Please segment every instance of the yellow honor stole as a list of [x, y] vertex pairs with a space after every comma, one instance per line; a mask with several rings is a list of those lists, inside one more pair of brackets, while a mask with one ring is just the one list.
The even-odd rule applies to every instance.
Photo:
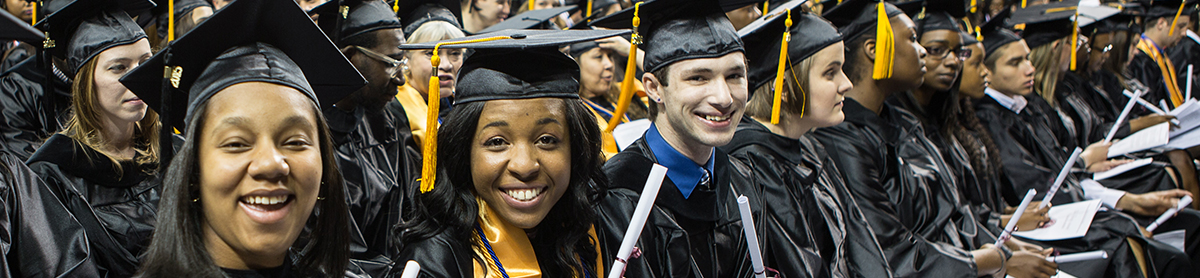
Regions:
[[1137, 46], [1138, 49], [1149, 56], [1158, 66], [1161, 72], [1164, 84], [1169, 93], [1171, 103], [1173, 107], [1177, 107], [1185, 101], [1184, 96], [1179, 90], [1176, 79], [1176, 74], [1172, 63], [1149, 38], [1143, 36]]
[[[486, 237], [486, 242], [479, 242], [474, 249], [478, 256], [484, 259], [485, 265], [474, 264], [474, 277], [505, 277], [503, 273], [512, 278], [522, 277], [527, 278], [542, 277], [536, 255], [525, 230], [512, 225], [503, 219], [482, 199], [476, 198], [479, 208], [479, 218], [476, 241], [479, 241], [479, 236]], [[596, 269], [590, 274], [592, 278], [598, 278], [603, 277], [603, 261], [594, 226], [587, 231], [589, 236], [596, 244]]]

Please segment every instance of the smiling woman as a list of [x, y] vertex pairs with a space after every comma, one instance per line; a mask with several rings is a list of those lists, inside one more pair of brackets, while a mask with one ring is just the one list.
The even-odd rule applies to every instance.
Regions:
[[[145, 277], [177, 276], [186, 273], [188, 277], [321, 277], [342, 276], [349, 260], [349, 214], [342, 180], [334, 158], [331, 136], [319, 103], [340, 99], [365, 84], [364, 80], [291, 0], [234, 1], [164, 51], [174, 55], [183, 71], [178, 87], [186, 93], [186, 102], [176, 101], [165, 107], [172, 117], [167, 120], [186, 137], [166, 175], [159, 223], [138, 275]], [[162, 78], [160, 64], [168, 60], [162, 52], [146, 63], [157, 67], [140, 67], [121, 80], [142, 97], [159, 100], [167, 92], [159, 91]], [[234, 29], [260, 41], [212, 43]], [[287, 27], [286, 35], [266, 36], [262, 34]], [[198, 48], [225, 49], [221, 52], [199, 52]], [[298, 240], [302, 233], [318, 240]], [[235, 28], [231, 26], [254, 26], [258, 28]], [[272, 11], [261, 15], [256, 11]]]

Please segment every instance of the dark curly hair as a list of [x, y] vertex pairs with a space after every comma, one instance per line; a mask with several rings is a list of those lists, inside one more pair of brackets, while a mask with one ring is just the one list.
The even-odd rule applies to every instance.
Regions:
[[[563, 99], [571, 151], [571, 176], [567, 191], [531, 233], [540, 236], [539, 240], [531, 240], [543, 277], [580, 277], [585, 269], [595, 269], [596, 248], [598, 241], [587, 234], [597, 218], [595, 205], [609, 182], [601, 169], [603, 158], [600, 151], [600, 131], [594, 116], [580, 99]], [[475, 199], [470, 156], [471, 148], [465, 147], [448, 148], [444, 146], [471, 146], [475, 131], [486, 102], [474, 102], [455, 106], [438, 130], [438, 145], [443, 147], [438, 150], [438, 176], [442, 177], [432, 191], [415, 196], [411, 219], [396, 226], [392, 246], [402, 246], [430, 238], [439, 233], [448, 233], [455, 248], [481, 248], [474, 233], [479, 205]], [[483, 265], [483, 258], [476, 255], [474, 259]]]

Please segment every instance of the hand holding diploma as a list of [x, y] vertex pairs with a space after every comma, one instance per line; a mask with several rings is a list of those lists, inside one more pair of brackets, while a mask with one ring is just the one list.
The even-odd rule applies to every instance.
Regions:
[[634, 215], [624, 236], [613, 265], [609, 272], [608, 278], [619, 278], [623, 277], [626, 264], [633, 250], [655, 201], [663, 180], [668, 169], [662, 165], [654, 164], [652, 169], [649, 174], [647, 180], [634, 211]]

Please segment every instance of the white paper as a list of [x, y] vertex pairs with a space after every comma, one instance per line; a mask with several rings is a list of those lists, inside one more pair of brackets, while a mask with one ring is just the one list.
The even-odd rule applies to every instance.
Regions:
[[1167, 145], [1164, 146], [1164, 148], [1171, 149], [1186, 149], [1195, 146], [1200, 145], [1200, 128], [1196, 128], [1189, 131], [1183, 133], [1176, 136], [1172, 136]]
[[1038, 229], [1027, 231], [1014, 232], [1013, 235], [1037, 241], [1050, 241], [1077, 238], [1085, 236], [1095, 215], [1101, 205], [1101, 200], [1091, 200], [1062, 205], [1056, 205], [1052, 207], [1047, 214], [1051, 220], [1046, 226]]
[[1153, 237], [1153, 239], [1167, 244], [1177, 248], [1182, 252], [1186, 253], [1185, 248], [1185, 230], [1177, 230], [1173, 231], [1155, 234]]
[[1179, 128], [1171, 131], [1169, 135], [1173, 138], [1192, 130], [1200, 126], [1200, 103], [1198, 103], [1194, 100], [1190, 99], [1174, 110], [1168, 112], [1168, 115], [1175, 116]]
[[623, 150], [635, 141], [643, 136], [646, 130], [650, 127], [651, 123], [648, 119], [639, 119], [618, 125], [614, 130], [613, 133], [614, 138], [618, 146], [619, 150]]
[[1160, 124], [1150, 127], [1144, 129], [1128, 136], [1121, 140], [1115, 143], [1109, 148], [1108, 157], [1113, 157], [1157, 147], [1163, 146], [1168, 144], [1170, 127], [1169, 123], [1160, 123]]
[[1143, 166], [1151, 164], [1153, 162], [1153, 158], [1145, 158], [1139, 159], [1133, 161], [1113, 168], [1107, 171], [1096, 173], [1093, 176], [1093, 180], [1097, 181], [1106, 179]]
[[[1069, 274], [1060, 270], [1058, 270], [1056, 275], [1050, 277], [1053, 278], [1076, 278], [1078, 277]], [[1006, 278], [1013, 278], [1015, 277], [1011, 276], [1006, 275]]]

